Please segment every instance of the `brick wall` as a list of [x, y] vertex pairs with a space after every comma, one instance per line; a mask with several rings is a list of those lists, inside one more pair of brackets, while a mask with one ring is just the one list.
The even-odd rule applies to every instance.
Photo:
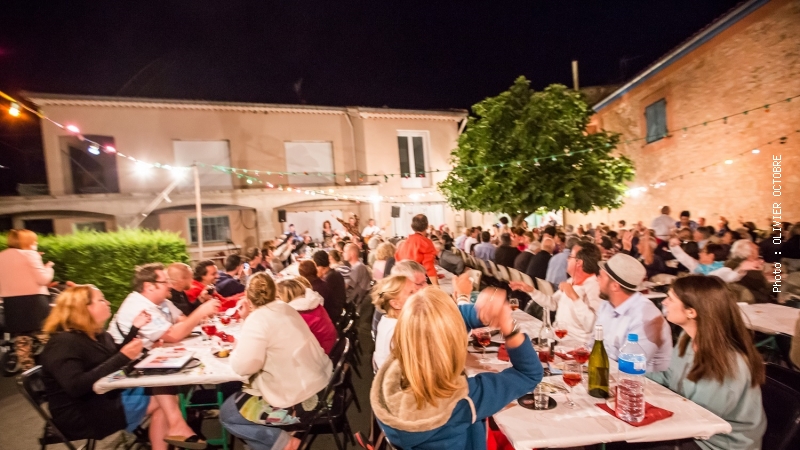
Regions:
[[[588, 215], [566, 214], [567, 223], [611, 223], [623, 218], [631, 223], [642, 219], [647, 224], [658, 215], [662, 205], [669, 205], [676, 219], [680, 210], [690, 210], [693, 218], [704, 217], [715, 227], [720, 214], [734, 221], [740, 216], [765, 228], [772, 213], [773, 202], [780, 202], [784, 220], [800, 221], [800, 132], [800, 102], [800, 98], [770, 107], [769, 112], [761, 110], [728, 119], [727, 124], [717, 122], [685, 131], [681, 130], [664, 139], [648, 144], [643, 141], [620, 145], [618, 150], [632, 158], [636, 166], [636, 179], [630, 187], [646, 186], [648, 190], [635, 197], [627, 197], [622, 208], [612, 211], [598, 211]], [[673, 129], [714, 119], [800, 94], [800, 0], [772, 0], [715, 37], [602, 109], [594, 118], [602, 128], [622, 133], [623, 141], [646, 135], [644, 107], [661, 98], [667, 99], [667, 128]], [[781, 155], [782, 197], [773, 197], [773, 155]], [[670, 181], [659, 189], [647, 186], [686, 173], [683, 178]], [[701, 166], [731, 158], [732, 164], [719, 164], [701, 171]], [[781, 136], [789, 136], [785, 144], [778, 143]], [[758, 155], [749, 152], [756, 148], [761, 151]]]

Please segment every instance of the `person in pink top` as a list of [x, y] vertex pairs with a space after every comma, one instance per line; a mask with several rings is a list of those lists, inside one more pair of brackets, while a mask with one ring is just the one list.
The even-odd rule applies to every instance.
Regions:
[[8, 248], [0, 253], [0, 298], [4, 300], [5, 324], [5, 332], [16, 335], [14, 342], [18, 360], [25, 371], [35, 365], [32, 353], [33, 340], [30, 336], [37, 333], [41, 342], [46, 338], [40, 332], [44, 320], [50, 312], [50, 299], [48, 285], [52, 282], [54, 274], [52, 262], [43, 263], [41, 255], [38, 251], [37, 235], [32, 231], [24, 230], [11, 230], [8, 235]]
[[336, 342], [338, 335], [333, 323], [323, 305], [323, 299], [321, 295], [313, 290], [309, 281], [303, 277], [296, 277], [283, 280], [277, 283], [277, 297], [286, 303], [298, 312], [307, 324], [326, 354], [330, 353]]

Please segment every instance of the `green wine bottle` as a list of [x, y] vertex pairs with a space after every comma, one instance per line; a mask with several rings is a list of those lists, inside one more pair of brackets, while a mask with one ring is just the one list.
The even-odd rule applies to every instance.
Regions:
[[595, 325], [595, 341], [588, 362], [588, 391], [591, 396], [599, 398], [609, 398], [609, 360], [603, 342], [603, 329], [602, 325]]

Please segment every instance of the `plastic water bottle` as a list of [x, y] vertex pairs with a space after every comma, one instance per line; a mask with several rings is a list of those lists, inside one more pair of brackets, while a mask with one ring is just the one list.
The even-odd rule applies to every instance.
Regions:
[[645, 414], [645, 400], [644, 395], [646, 364], [646, 354], [638, 343], [638, 335], [629, 333], [626, 344], [620, 349], [618, 361], [620, 376], [618, 381], [615, 410], [617, 417], [630, 423], [638, 423], [644, 420]]

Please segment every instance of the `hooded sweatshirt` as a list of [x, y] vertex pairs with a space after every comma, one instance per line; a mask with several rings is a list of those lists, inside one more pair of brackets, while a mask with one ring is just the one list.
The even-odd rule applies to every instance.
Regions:
[[451, 398], [439, 400], [437, 407], [426, 403], [422, 409], [417, 409], [414, 397], [410, 390], [401, 388], [402, 372], [398, 361], [391, 356], [375, 375], [370, 394], [370, 400], [373, 411], [388, 439], [393, 444], [405, 450], [453, 449], [486, 450], [486, 432], [484, 419], [498, 412], [510, 402], [533, 390], [543, 377], [542, 367], [527, 335], [524, 342], [518, 347], [508, 349], [509, 358], [513, 366], [499, 373], [482, 373], [470, 378], [464, 377], [459, 380], [460, 386]]
[[336, 342], [338, 336], [334, 325], [323, 305], [324, 301], [322, 296], [318, 293], [310, 289], [306, 289], [306, 293], [304, 297], [295, 298], [289, 304], [293, 309], [297, 310], [310, 329], [313, 335], [316, 337], [326, 354], [329, 354]]

